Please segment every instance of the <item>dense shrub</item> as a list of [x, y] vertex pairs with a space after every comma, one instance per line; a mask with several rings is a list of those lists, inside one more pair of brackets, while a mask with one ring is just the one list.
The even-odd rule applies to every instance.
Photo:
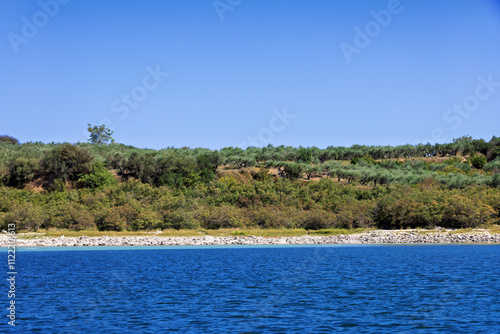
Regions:
[[374, 217], [379, 227], [386, 229], [398, 229], [422, 227], [433, 227], [439, 224], [443, 217], [444, 204], [437, 195], [431, 190], [416, 193], [412, 188], [406, 187], [402, 187], [400, 191], [389, 194], [377, 201], [374, 210]]
[[108, 208], [100, 212], [97, 218], [95, 223], [99, 231], [121, 231], [126, 228], [126, 224], [120, 213], [118, 209], [112, 208]]
[[48, 216], [46, 212], [40, 207], [35, 206], [29, 202], [27, 203], [20, 203], [16, 204], [6, 213], [2, 216], [1, 227], [3, 230], [7, 230], [7, 226], [14, 223], [16, 230], [20, 231], [24, 230], [29, 231], [35, 231], [44, 226], [48, 220]]
[[163, 229], [167, 228], [171, 228], [179, 230], [180, 229], [196, 229], [200, 227], [200, 223], [196, 220], [191, 212], [187, 212], [182, 210], [172, 211], [164, 214], [163, 219]]
[[150, 230], [162, 228], [162, 221], [161, 217], [158, 213], [151, 210], [145, 210], [140, 212], [136, 220], [131, 223], [130, 228], [135, 231], [140, 230]]
[[357, 201], [355, 202], [347, 203], [343, 205], [338, 209], [338, 213], [336, 219], [337, 225], [340, 227], [349, 229], [352, 228], [370, 228], [375, 226], [375, 222], [373, 218], [373, 206], [371, 202], [363, 201]]
[[47, 210], [50, 217], [46, 227], [54, 227], [75, 230], [96, 229], [96, 225], [92, 216], [89, 211], [85, 207], [73, 202], [62, 201], [52, 208]]
[[496, 187], [496, 188], [500, 187], [500, 173], [497, 173], [492, 176], [489, 186], [490, 185], [492, 187]]
[[484, 165], [483, 169], [488, 172], [497, 171], [495, 172], [500, 173], [500, 158], [497, 158], [497, 159], [490, 162], [485, 165]]
[[442, 227], [459, 228], [474, 228], [489, 220], [495, 213], [492, 207], [484, 203], [459, 195], [454, 195], [447, 201], [443, 216], [442, 223]]
[[335, 216], [329, 212], [321, 211], [304, 211], [300, 224], [300, 228], [301, 227], [307, 230], [316, 230], [330, 228], [335, 227]]
[[41, 162], [43, 168], [46, 173], [57, 179], [61, 179], [65, 181], [77, 181], [82, 176], [88, 174], [92, 171], [92, 164], [93, 158], [90, 153], [86, 150], [70, 144], [63, 144], [46, 153]]
[[[296, 228], [319, 229], [335, 227], [353, 228], [358, 227], [405, 228], [443, 226], [448, 227], [471, 227], [498, 222], [500, 218], [500, 166], [498, 158], [484, 165], [483, 170], [471, 167], [462, 157], [419, 159], [413, 158], [418, 156], [451, 155], [475, 150], [475, 144], [463, 137], [455, 143], [443, 145], [406, 145], [395, 147], [376, 147], [366, 146], [315, 148], [274, 147], [239, 149], [229, 147], [216, 152], [206, 149], [172, 148], [156, 151], [115, 144], [98, 146], [84, 143], [79, 145], [30, 143], [15, 146], [0, 140], [0, 221], [3, 226], [8, 222], [16, 223], [20, 229], [32, 230], [54, 227], [74, 229], [127, 230], [158, 229], [259, 227], [266, 228]], [[481, 153], [487, 148], [489, 156], [499, 144], [497, 138], [494, 143], [476, 145]], [[106, 166], [117, 169], [123, 182], [118, 183]], [[238, 170], [217, 169], [222, 162], [233, 164]], [[247, 168], [256, 161], [260, 167]], [[322, 178], [305, 182], [304, 175], [308, 178]], [[354, 158], [357, 162], [353, 165], [347, 162]], [[28, 190], [20, 190], [29, 182]]]
[[26, 158], [20, 157], [10, 162], [8, 167], [9, 171], [9, 176], [8, 181], [10, 185], [18, 186], [32, 181], [35, 176], [39, 170], [39, 160], [35, 158]]
[[207, 210], [201, 210], [196, 213], [196, 218], [200, 223], [203, 228], [212, 229], [227, 228], [244, 227], [242, 211], [234, 206], [228, 205], [222, 205], [219, 207], [214, 207]]
[[487, 162], [487, 158], [485, 156], [481, 155], [471, 155], [468, 159], [469, 163], [475, 168], [480, 169], [482, 169]]
[[251, 226], [257, 226], [263, 228], [293, 228], [298, 227], [300, 223], [298, 218], [301, 212], [296, 209], [292, 208], [279, 207], [279, 208], [269, 206], [268, 204], [263, 206], [255, 207], [250, 210], [248, 210], [247, 215]]
[[118, 184], [118, 180], [115, 179], [111, 173], [105, 166], [102, 162], [95, 162], [92, 167], [90, 174], [82, 175], [78, 181], [78, 185], [81, 187], [84, 187], [92, 189], [96, 189], [108, 185]]
[[127, 162], [124, 167], [130, 174], [142, 182], [150, 184], [154, 184], [156, 177], [156, 162], [153, 154], [149, 153], [145, 153], [141, 154], [137, 152], [133, 152], [130, 156]]

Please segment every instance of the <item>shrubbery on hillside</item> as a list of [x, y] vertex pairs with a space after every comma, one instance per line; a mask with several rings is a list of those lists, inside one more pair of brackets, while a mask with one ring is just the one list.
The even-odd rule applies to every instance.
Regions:
[[[243, 227], [320, 229], [334, 227], [352, 228], [357, 227], [402, 228], [429, 227], [476, 227], [481, 224], [498, 222], [500, 215], [500, 160], [494, 158], [500, 142], [495, 136], [490, 142], [463, 137], [449, 144], [384, 147], [363, 146], [316, 148], [267, 147], [242, 149], [229, 147], [218, 151], [196, 148], [154, 150], [140, 149], [120, 144], [55, 144], [27, 143], [16, 145], [0, 140], [0, 224], [4, 229], [7, 223], [16, 223], [18, 229], [33, 230], [52, 227], [76, 229], [122, 230]], [[467, 153], [471, 154], [468, 159], [458, 154]]]

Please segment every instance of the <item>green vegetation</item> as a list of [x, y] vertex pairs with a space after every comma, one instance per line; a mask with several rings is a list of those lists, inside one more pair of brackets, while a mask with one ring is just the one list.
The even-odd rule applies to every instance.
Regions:
[[90, 134], [89, 141], [90, 143], [99, 145], [99, 146], [103, 145], [107, 145], [110, 142], [114, 143], [114, 139], [110, 136], [114, 133], [104, 125], [98, 125], [100, 126], [88, 124], [88, 130]]
[[18, 230], [39, 231], [69, 230], [90, 233], [139, 233], [150, 230], [163, 230], [173, 234], [206, 235], [266, 235], [335, 234], [374, 228], [394, 229], [443, 227], [452, 228], [472, 228], [497, 224], [500, 220], [500, 138], [494, 137], [489, 141], [462, 137], [448, 144], [425, 145], [329, 147], [325, 149], [313, 147], [250, 147], [245, 149], [229, 147], [216, 151], [200, 148], [168, 148], [160, 150], [139, 149], [110, 141], [111, 133], [105, 128], [89, 127], [89, 131], [103, 131], [104, 135], [89, 143], [67, 144], [19, 143], [15, 141], [0, 139], [0, 228], [6, 229], [7, 224], [15, 223]]
[[14, 145], [19, 145], [19, 140], [13, 137], [5, 135], [0, 135], [0, 141], [1, 141], [13, 144]]

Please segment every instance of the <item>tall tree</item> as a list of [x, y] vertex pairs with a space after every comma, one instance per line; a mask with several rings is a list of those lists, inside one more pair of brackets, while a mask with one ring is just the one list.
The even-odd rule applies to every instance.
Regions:
[[108, 128], [103, 124], [98, 126], [96, 125], [92, 126], [91, 124], [88, 124], [88, 130], [90, 134], [89, 141], [89, 142], [93, 144], [97, 144], [100, 146], [104, 144], [105, 145], [106, 145], [110, 142], [114, 143], [114, 139], [110, 136], [113, 134], [113, 131]]

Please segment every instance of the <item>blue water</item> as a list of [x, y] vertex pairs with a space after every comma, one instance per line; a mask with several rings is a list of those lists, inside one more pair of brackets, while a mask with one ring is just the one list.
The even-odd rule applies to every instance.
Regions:
[[[42, 248], [31, 250], [18, 250], [16, 259], [18, 270], [16, 291], [17, 319], [15, 329], [7, 325], [7, 318], [3, 316], [0, 332], [39, 333], [326, 333], [336, 332], [369, 333], [500, 333], [500, 246], [496, 245], [399, 245], [391, 246], [199, 247], [176, 247], [136, 248], [118, 247], [96, 248]], [[7, 307], [7, 283], [1, 301]]]

